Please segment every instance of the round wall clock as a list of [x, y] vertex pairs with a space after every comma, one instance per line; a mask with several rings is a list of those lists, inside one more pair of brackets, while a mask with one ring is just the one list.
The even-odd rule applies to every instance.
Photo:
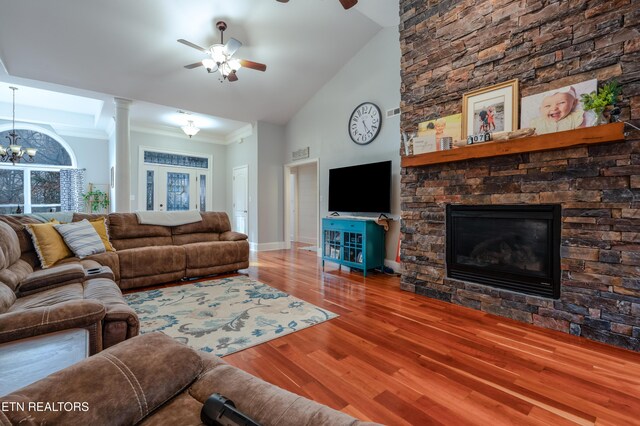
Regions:
[[350, 117], [348, 125], [349, 134], [351, 138], [356, 144], [363, 145], [369, 144], [376, 138], [380, 131], [382, 118], [380, 110], [378, 106], [370, 102], [364, 102], [356, 107]]

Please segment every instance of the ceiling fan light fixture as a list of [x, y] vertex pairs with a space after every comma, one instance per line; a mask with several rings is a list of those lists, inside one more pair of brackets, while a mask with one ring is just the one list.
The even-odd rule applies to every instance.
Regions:
[[226, 53], [226, 49], [224, 45], [220, 44], [216, 44], [211, 47], [211, 55], [213, 59], [216, 63], [221, 63], [226, 62], [227, 58]]
[[196, 135], [200, 130], [200, 128], [199, 128], [194, 125], [192, 120], [188, 120], [188, 125], [184, 126], [181, 127], [182, 131], [191, 138], [191, 137]]
[[202, 60], [202, 64], [206, 69], [209, 73], [214, 72], [217, 70], [217, 66], [216, 62], [213, 59], [209, 58], [205, 58], [207, 59]]
[[228, 62], [228, 63], [231, 70], [235, 72], [236, 71], [240, 69], [242, 67], [241, 62], [237, 59], [233, 59]]

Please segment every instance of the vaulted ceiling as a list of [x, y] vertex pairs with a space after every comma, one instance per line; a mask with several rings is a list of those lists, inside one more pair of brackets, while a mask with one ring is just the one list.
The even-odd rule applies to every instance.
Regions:
[[[383, 27], [398, 25], [398, 0], [362, 0], [354, 9], [344, 10], [337, 0], [292, 0], [286, 4], [271, 0], [55, 0], [0, 0], [0, 82], [32, 86], [103, 100], [102, 116], [112, 115], [111, 96], [133, 99], [132, 118], [143, 124], [174, 125], [169, 116], [178, 109], [194, 112], [212, 123], [219, 117], [225, 119], [212, 126], [222, 134], [235, 130], [245, 123], [260, 120], [283, 125]], [[183, 66], [203, 59], [203, 54], [175, 41], [183, 38], [205, 47], [220, 41], [214, 23], [222, 19], [228, 23], [225, 39], [233, 37], [244, 43], [235, 56], [267, 64], [266, 73], [243, 68], [238, 71], [239, 81], [219, 83], [217, 74], [208, 74], [202, 67], [188, 71]], [[10, 102], [10, 90], [0, 90], [0, 103]], [[96, 126], [104, 125], [105, 119], [96, 117]], [[31, 107], [37, 108], [38, 101], [30, 97]], [[379, 60], [386, 60], [382, 51]]]

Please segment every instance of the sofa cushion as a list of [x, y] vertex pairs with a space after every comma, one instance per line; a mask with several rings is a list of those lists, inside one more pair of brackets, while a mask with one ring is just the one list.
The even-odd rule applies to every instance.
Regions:
[[94, 220], [90, 220], [91, 225], [93, 226], [101, 239], [106, 250], [107, 251], [115, 251], [115, 250], [110, 241], [109, 236], [107, 225], [107, 219], [104, 217]]
[[15, 291], [22, 280], [26, 278], [30, 274], [34, 271], [32, 265], [21, 258], [9, 267], [5, 269], [0, 269], [0, 282], [4, 283], [10, 288]]
[[208, 242], [188, 244], [183, 246], [186, 254], [186, 258], [187, 268], [192, 269], [209, 267], [215, 265], [222, 265], [238, 263], [247, 259], [247, 254], [244, 245], [239, 242], [227, 242], [219, 241], [214, 243]]
[[73, 252], [75, 256], [81, 259], [90, 255], [101, 253], [107, 250], [100, 236], [94, 227], [87, 219], [81, 221], [64, 224], [55, 224], [53, 228], [61, 235], [69, 249]]
[[6, 312], [14, 303], [16, 299], [16, 296], [13, 290], [6, 285], [0, 282], [0, 314]]
[[116, 240], [138, 238], [161, 237], [171, 237], [171, 228], [163, 226], [149, 225], [141, 225], [138, 223], [137, 216], [133, 213], [113, 213], [109, 215], [109, 231], [112, 242]]
[[31, 235], [36, 252], [41, 263], [41, 267], [45, 269], [53, 265], [58, 261], [67, 257], [71, 257], [72, 253], [65, 243], [62, 237], [56, 230], [53, 222], [38, 224], [26, 224], [25, 228]]
[[228, 216], [225, 212], [201, 212], [202, 221], [173, 227], [171, 229], [172, 235], [207, 233], [220, 233], [230, 231], [231, 227]]
[[3, 222], [0, 222], [0, 269], [8, 268], [19, 259], [21, 255], [20, 244], [16, 233], [11, 226]]
[[20, 244], [20, 249], [23, 254], [27, 252], [32, 252], [35, 250], [31, 236], [25, 229], [25, 224], [35, 224], [42, 223], [41, 221], [35, 218], [28, 216], [14, 215], [10, 216], [6, 215], [0, 215], [0, 222], [3, 222], [9, 225], [13, 229], [17, 236]]
[[82, 283], [75, 283], [46, 290], [22, 297], [18, 297], [13, 305], [9, 308], [8, 312], [20, 311], [43, 307], [47, 307], [59, 303], [84, 299], [84, 289]]
[[83, 267], [77, 263], [68, 263], [70, 264], [59, 265], [46, 269], [37, 270], [30, 274], [21, 281], [18, 290], [21, 297], [28, 294], [46, 289], [84, 281], [85, 277], [85, 272]]
[[167, 245], [169, 246], [153, 246], [117, 251], [120, 267], [120, 273], [121, 279], [158, 275], [167, 273], [178, 272], [184, 273], [186, 267], [185, 252], [183, 247], [179, 246]]

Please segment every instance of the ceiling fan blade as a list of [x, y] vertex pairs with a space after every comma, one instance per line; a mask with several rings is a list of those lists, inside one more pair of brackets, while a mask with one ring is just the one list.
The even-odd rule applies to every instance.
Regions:
[[178, 39], [177, 41], [185, 45], [193, 48], [202, 52], [203, 53], [209, 53], [209, 51], [195, 44], [183, 39]]
[[342, 5], [344, 8], [345, 9], [349, 9], [357, 4], [358, 0], [339, 0]]
[[239, 60], [242, 67], [248, 68], [260, 71], [266, 71], [267, 66], [264, 64], [246, 60]]
[[238, 79], [236, 72], [234, 71], [235, 72], [231, 72], [227, 77], [227, 79], [231, 82], [237, 81]]
[[190, 65], [185, 65], [184, 68], [189, 69], [193, 69], [203, 65], [202, 62], [195, 62], [197, 63], [188, 64]]
[[230, 38], [225, 45], [225, 49], [226, 53], [228, 56], [232, 56], [242, 45], [242, 43], [236, 39], [234, 38]]
[[286, 3], [290, 0], [277, 0], [277, 1], [282, 3]]

